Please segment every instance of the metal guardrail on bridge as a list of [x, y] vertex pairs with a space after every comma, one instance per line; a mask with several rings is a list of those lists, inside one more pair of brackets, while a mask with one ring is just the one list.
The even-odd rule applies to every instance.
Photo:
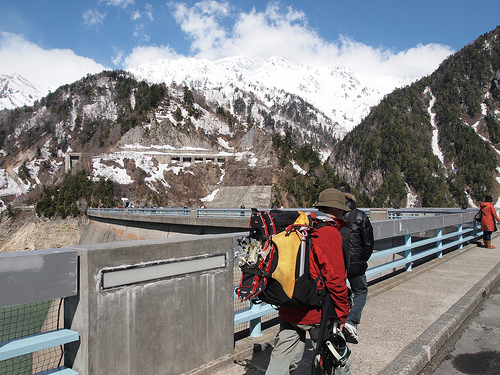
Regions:
[[126, 207], [128, 208], [89, 208], [88, 212], [90, 215], [99, 213], [123, 215], [146, 216], [180, 217], [212, 218], [243, 218], [248, 219], [251, 214], [251, 209], [212, 209], [206, 208], [194, 209], [178, 207], [179, 208], [173, 207], [165, 208], [161, 207], [157, 208], [152, 207], [140, 208]]
[[[441, 257], [444, 252], [460, 248], [476, 239], [482, 233], [473, 219], [476, 210], [445, 210], [407, 211], [396, 211], [399, 215], [396, 220], [373, 221], [376, 244], [376, 250], [373, 255], [366, 275], [372, 279], [396, 269], [410, 271], [416, 263], [430, 258]], [[36, 301], [73, 296], [77, 293], [76, 284], [79, 263], [74, 251], [56, 249], [25, 252], [0, 254], [0, 275], [2, 279], [0, 286], [0, 310], [5, 310], [6, 306], [18, 305]], [[270, 312], [275, 314], [275, 310], [268, 304], [252, 304], [243, 308], [239, 303], [234, 310], [234, 320], [235, 330], [241, 324], [250, 325], [251, 336], [259, 336], [261, 329], [261, 320], [266, 318]], [[15, 352], [7, 344], [16, 342], [33, 351], [37, 336], [29, 337], [23, 344], [22, 337], [1, 339], [0, 348], [7, 348], [9, 359]], [[68, 260], [69, 270], [60, 267], [46, 268], [49, 263], [41, 260], [40, 256], [47, 256], [51, 254], [60, 262], [64, 254], [69, 254], [72, 260]], [[200, 212], [217, 215], [237, 215], [244, 213], [242, 219], [248, 220], [250, 209], [221, 210], [199, 209]], [[191, 215], [191, 209], [179, 208], [175, 209], [159, 210], [161, 214], [172, 215]], [[52, 279], [31, 279], [32, 276], [39, 276], [41, 272], [26, 272], [31, 267], [39, 268], [43, 266], [45, 271], [41, 273], [49, 275]], [[63, 338], [57, 338], [56, 345], [62, 344], [69, 340], [77, 339], [80, 332], [77, 328], [78, 333], [73, 331]], [[143, 267], [142, 251], [130, 252], [135, 258], [129, 262]], [[133, 210], [129, 208], [128, 215], [144, 215], [148, 210]], [[108, 245], [111, 250], [126, 246], [124, 244], [115, 243]], [[181, 239], [182, 247], [188, 246], [190, 239]], [[107, 245], [102, 243], [99, 251], [104, 253]], [[71, 290], [63, 291], [59, 288], [69, 285]], [[6, 258], [16, 267], [6, 266]], [[56, 296], [46, 291], [60, 290]], [[157, 214], [158, 210], [150, 210], [149, 215]], [[157, 246], [155, 242], [147, 245], [153, 248]], [[13, 280], [14, 284], [10, 285], [4, 280]], [[16, 272], [16, 278], [6, 276]], [[87, 293], [95, 293], [95, 289], [89, 289]], [[237, 284], [238, 274], [232, 284]], [[57, 280], [68, 278], [71, 282]], [[167, 240], [162, 246], [169, 246]], [[0, 362], [6, 358], [0, 355]], [[33, 258], [28, 262], [24, 261], [28, 258]], [[58, 331], [57, 325], [52, 331]], [[2, 332], [6, 331], [2, 324]], [[46, 336], [57, 335], [54, 333]], [[237, 266], [233, 269], [238, 270]]]
[[[107, 208], [101, 207], [99, 208], [88, 208], [87, 212], [91, 215], [99, 213], [122, 215], [147, 216], [184, 217], [188, 216], [200, 218], [206, 217], [219, 218], [239, 218], [246, 219], [250, 217], [252, 210], [248, 208], [223, 208], [225, 209], [212, 208], [165, 207], [121, 207]], [[454, 208], [430, 208], [426, 209], [418, 208], [408, 208], [396, 209], [390, 208], [378, 209], [361, 208], [369, 217], [372, 211], [384, 211], [388, 219], [405, 219], [413, 217], [424, 217], [445, 215], [457, 213], [472, 212], [476, 212], [475, 208], [466, 210]], [[294, 208], [285, 210], [299, 210], [309, 212], [315, 212], [316, 208]], [[270, 208], [259, 208], [267, 210]]]
[[[393, 213], [391, 220], [373, 222], [376, 249], [370, 259], [366, 275], [369, 280], [400, 269], [411, 271], [414, 264], [428, 258], [441, 258], [444, 252], [462, 248], [467, 244], [475, 241], [482, 233], [477, 223], [473, 220], [476, 210], [437, 209], [433, 210], [400, 210]], [[275, 316], [276, 308], [258, 300], [251, 300], [248, 307], [235, 312], [235, 326], [249, 321], [250, 336], [257, 337], [261, 335], [262, 319], [269, 315]], [[387, 241], [390, 237], [398, 241]]]
[[0, 374], [33, 373], [44, 374], [77, 375], [79, 373], [63, 365], [64, 354], [63, 345], [79, 341], [79, 333], [61, 326], [62, 319], [61, 312], [62, 298], [77, 295], [77, 258], [76, 251], [65, 249], [54, 249], [0, 254]]

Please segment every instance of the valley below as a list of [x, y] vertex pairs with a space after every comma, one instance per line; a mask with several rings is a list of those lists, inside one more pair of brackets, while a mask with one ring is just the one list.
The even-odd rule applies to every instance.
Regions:
[[82, 234], [89, 221], [87, 217], [81, 217], [61, 219], [54, 219], [38, 218], [33, 209], [25, 209], [25, 210], [17, 212], [11, 217], [7, 217], [7, 215], [2, 215], [0, 222], [0, 253], [59, 248], [76, 245], [78, 244]]

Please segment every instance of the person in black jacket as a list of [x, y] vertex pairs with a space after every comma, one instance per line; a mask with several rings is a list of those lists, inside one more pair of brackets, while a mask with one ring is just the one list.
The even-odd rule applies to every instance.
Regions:
[[374, 239], [372, 226], [368, 217], [363, 211], [356, 208], [356, 200], [355, 196], [351, 194], [349, 185], [343, 183], [336, 187], [345, 194], [345, 203], [351, 210], [342, 217], [347, 222], [350, 229], [349, 239], [350, 251], [350, 256], [347, 276], [353, 296], [353, 304], [346, 321], [343, 331], [347, 341], [356, 344], [360, 341], [357, 332], [357, 325], [360, 323], [362, 311], [365, 305], [367, 297], [368, 289], [365, 272], [368, 266], [367, 263], [373, 251]]

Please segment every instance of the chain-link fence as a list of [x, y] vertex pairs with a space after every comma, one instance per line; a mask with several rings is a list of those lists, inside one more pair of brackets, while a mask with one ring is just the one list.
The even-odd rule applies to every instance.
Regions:
[[[2, 308], [0, 310], [0, 342], [3, 343], [10, 340], [55, 330], [63, 326], [62, 299], [51, 300], [21, 305]], [[63, 347], [55, 347], [31, 353], [0, 361], [0, 374], [5, 375], [29, 375], [34, 374], [61, 366], [63, 363], [64, 356]]]

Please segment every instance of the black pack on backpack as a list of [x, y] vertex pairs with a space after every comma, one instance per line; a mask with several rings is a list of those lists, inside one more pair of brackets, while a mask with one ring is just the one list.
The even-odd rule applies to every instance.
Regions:
[[479, 210], [474, 217], [474, 220], [477, 222], [481, 222], [482, 218], [482, 209], [479, 209]]
[[263, 301], [273, 305], [297, 307], [301, 306], [316, 307], [321, 307], [326, 293], [321, 275], [315, 279], [311, 276], [309, 257], [311, 245], [311, 232], [322, 225], [328, 225], [315, 217], [315, 215], [299, 211], [288, 211], [282, 210], [260, 211], [253, 209], [251, 214], [249, 236], [240, 240], [240, 246], [244, 251], [238, 256], [242, 273], [241, 281], [237, 289], [238, 299], [245, 300], [257, 297]]

